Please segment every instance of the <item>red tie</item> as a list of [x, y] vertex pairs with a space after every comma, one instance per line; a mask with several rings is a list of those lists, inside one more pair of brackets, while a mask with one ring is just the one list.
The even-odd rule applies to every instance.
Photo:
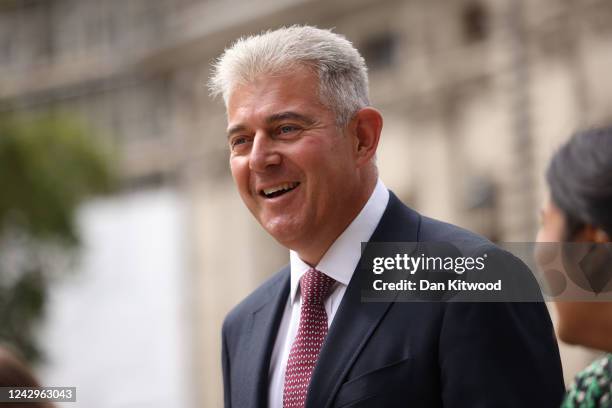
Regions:
[[326, 299], [335, 280], [312, 267], [302, 277], [300, 282], [301, 302], [300, 320], [296, 337], [289, 354], [285, 376], [283, 396], [283, 408], [304, 408], [309, 383], [328, 329], [327, 316], [324, 305]]

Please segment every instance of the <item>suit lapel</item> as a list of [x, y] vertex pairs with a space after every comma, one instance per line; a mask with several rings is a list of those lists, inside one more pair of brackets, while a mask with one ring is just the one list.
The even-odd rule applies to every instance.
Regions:
[[[310, 383], [306, 405], [310, 408], [329, 407], [349, 370], [362, 349], [393, 302], [380, 302], [362, 303], [360, 281], [355, 270], [332, 324], [322, 349]], [[381, 220], [369, 242], [417, 242], [419, 222], [420, 218], [417, 213], [404, 206], [391, 191], [389, 202]]]
[[249, 358], [244, 360], [242, 369], [243, 379], [241, 388], [244, 390], [242, 406], [249, 406], [266, 407], [268, 403], [269, 367], [271, 356], [275, 342], [278, 329], [289, 294], [289, 284], [290, 276], [288, 265], [283, 271], [283, 278], [274, 286], [270, 288], [267, 300], [263, 305], [252, 313], [250, 335], [246, 337], [244, 346], [249, 350], [248, 354]]

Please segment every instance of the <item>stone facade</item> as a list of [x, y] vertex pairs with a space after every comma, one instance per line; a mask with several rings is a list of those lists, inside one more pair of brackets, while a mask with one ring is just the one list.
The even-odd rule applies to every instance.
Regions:
[[612, 3], [605, 0], [434, 0], [227, 0], [106, 0], [0, 1], [0, 111], [71, 110], [83, 116], [104, 136], [118, 146], [125, 185], [129, 190], [157, 184], [170, 185], [191, 202], [194, 288], [200, 301], [199, 310], [196, 382], [202, 383], [202, 406], [220, 405], [219, 330], [224, 313], [288, 258], [285, 251], [264, 234], [238, 199], [229, 174], [224, 134], [225, 116], [221, 101], [211, 101], [206, 86], [210, 63], [235, 37], [298, 22], [333, 28], [355, 42], [370, 66], [371, 100], [383, 113], [385, 123], [378, 161], [383, 181], [405, 201], [423, 213], [456, 223], [502, 241], [528, 241], [534, 239], [537, 222], [535, 215], [545, 193], [542, 174], [551, 151], [575, 129], [608, 121], [612, 110], [612, 48]]

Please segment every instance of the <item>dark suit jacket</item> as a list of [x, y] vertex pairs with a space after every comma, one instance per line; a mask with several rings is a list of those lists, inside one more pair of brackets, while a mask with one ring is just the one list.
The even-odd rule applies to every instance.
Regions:
[[[559, 407], [564, 391], [560, 359], [551, 321], [544, 303], [499, 303], [387, 302], [362, 303], [360, 283], [354, 274], [330, 328], [310, 383], [306, 406], [312, 408], [335, 407]], [[223, 325], [222, 340], [222, 354], [225, 406], [234, 408], [267, 406], [269, 364], [278, 328], [289, 292], [290, 270], [285, 267], [262, 285], [229, 313]], [[484, 238], [454, 226], [425, 217], [405, 206], [391, 192], [388, 207], [369, 242], [450, 242], [458, 244], [475, 254], [500, 250]]]

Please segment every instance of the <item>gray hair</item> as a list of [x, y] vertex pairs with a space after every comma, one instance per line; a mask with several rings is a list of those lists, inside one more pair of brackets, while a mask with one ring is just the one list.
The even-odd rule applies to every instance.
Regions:
[[347, 125], [357, 110], [369, 105], [367, 68], [361, 55], [345, 37], [331, 31], [310, 26], [300, 26], [294, 25], [252, 36], [239, 38], [215, 61], [212, 75], [209, 82], [209, 88], [213, 96], [222, 95], [226, 105], [234, 85], [252, 83], [257, 77], [263, 74], [275, 75], [289, 73], [297, 66], [312, 68], [319, 76], [319, 95], [323, 104], [335, 112], [337, 124], [343, 126]]

